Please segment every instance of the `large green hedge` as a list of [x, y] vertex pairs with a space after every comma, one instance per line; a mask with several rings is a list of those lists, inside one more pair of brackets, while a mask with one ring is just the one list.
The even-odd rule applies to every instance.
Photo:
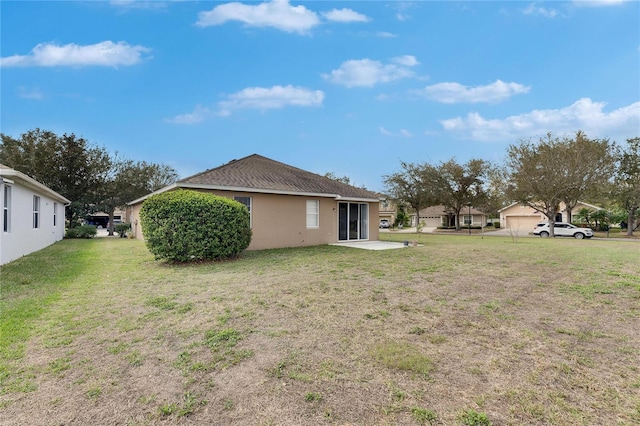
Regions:
[[145, 200], [140, 213], [141, 225], [147, 246], [157, 259], [163, 259], [180, 262], [227, 259], [236, 257], [249, 246], [251, 239], [250, 217], [246, 206], [233, 200], [211, 194], [187, 190], [177, 190], [154, 195]]

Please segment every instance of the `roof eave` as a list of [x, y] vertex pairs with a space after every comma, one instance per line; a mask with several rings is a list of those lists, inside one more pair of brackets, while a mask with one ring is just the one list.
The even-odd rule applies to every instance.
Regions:
[[129, 205], [129, 206], [137, 204], [144, 201], [145, 200], [153, 195], [159, 194], [170, 190], [178, 187], [178, 183], [175, 183], [168, 185], [144, 196], [125, 204]]
[[130, 202], [126, 205], [134, 205], [144, 201], [148, 197], [174, 189], [180, 188], [189, 189], [212, 190], [228, 191], [235, 192], [254, 193], [298, 196], [313, 197], [332, 198], [336, 200], [345, 201], [373, 202], [377, 203], [380, 200], [363, 197], [344, 197], [338, 194], [327, 193], [305, 192], [281, 190], [263, 189], [259, 188], [239, 187], [191, 183], [183, 182], [177, 182], [172, 184]]
[[[10, 168], [2, 168], [0, 171], [0, 177], [11, 177], [23, 184], [23, 185], [31, 188], [49, 196], [53, 199], [61, 202], [68, 206], [71, 202], [70, 200], [54, 191], [52, 189], [21, 172]], [[15, 183], [14, 181], [6, 183]]]

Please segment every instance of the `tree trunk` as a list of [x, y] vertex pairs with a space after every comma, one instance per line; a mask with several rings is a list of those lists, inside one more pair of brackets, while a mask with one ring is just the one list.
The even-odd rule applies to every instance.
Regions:
[[633, 236], [633, 231], [635, 223], [635, 214], [637, 210], [637, 207], [633, 207], [629, 210], [629, 214], [627, 224], [627, 230], [626, 235], [629, 236]]
[[108, 232], [109, 237], [114, 235], [114, 212], [113, 210], [109, 212]]
[[555, 220], [557, 212], [555, 208], [550, 211], [551, 214], [548, 216], [549, 220], [549, 234], [550, 238], [554, 238], [555, 236], [555, 229], [554, 231], [555, 225]]

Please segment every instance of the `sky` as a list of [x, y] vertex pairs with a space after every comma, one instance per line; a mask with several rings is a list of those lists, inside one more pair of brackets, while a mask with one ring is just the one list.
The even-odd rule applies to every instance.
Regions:
[[384, 192], [384, 176], [400, 171], [402, 162], [437, 164], [454, 158], [461, 164], [475, 157], [502, 164], [508, 147], [523, 140], [537, 140], [549, 132], [558, 137], [571, 136], [581, 129], [589, 138], [607, 138], [618, 143], [640, 135], [640, 4], [637, 0], [547, 1], [264, 1], [0, 1], [0, 132], [16, 138], [34, 128], [83, 137], [91, 144], [133, 160], [168, 164], [183, 178], [255, 153], [319, 174], [333, 173], [374, 191]]

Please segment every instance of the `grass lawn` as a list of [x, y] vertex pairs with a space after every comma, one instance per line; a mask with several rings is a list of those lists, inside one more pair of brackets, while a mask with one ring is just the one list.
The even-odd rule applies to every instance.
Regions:
[[370, 251], [332, 246], [247, 252], [238, 261], [180, 266], [155, 261], [141, 242], [125, 239], [66, 240], [3, 267], [0, 273], [0, 425], [77, 425], [216, 424], [277, 425], [329, 424], [348, 425], [434, 424], [447, 425], [597, 424], [628, 425], [640, 423], [640, 242], [523, 238], [514, 242], [509, 238], [468, 236], [385, 234], [384, 239], [419, 241], [420, 246], [388, 251]]

